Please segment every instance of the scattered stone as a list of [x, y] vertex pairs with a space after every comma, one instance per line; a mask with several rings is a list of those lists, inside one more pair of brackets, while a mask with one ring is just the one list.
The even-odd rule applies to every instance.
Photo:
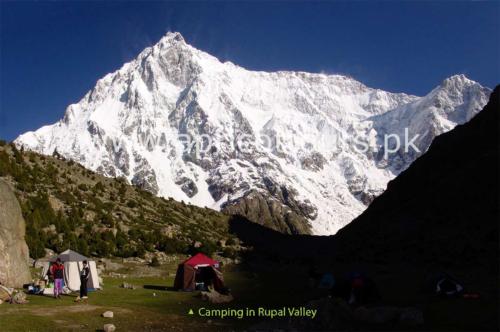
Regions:
[[47, 258], [52, 257], [56, 255], [54, 251], [50, 249], [46, 248], [44, 248], [45, 254], [45, 258]]
[[47, 227], [42, 228], [42, 231], [46, 233], [55, 234], [57, 234], [57, 230], [55, 225], [53, 224], [52, 224]]
[[112, 318], [114, 317], [114, 313], [111, 311], [105, 311], [102, 315], [102, 317], [107, 318]]
[[231, 294], [225, 295], [219, 293], [215, 291], [207, 292], [202, 291], [201, 294], [202, 300], [205, 300], [215, 304], [222, 303], [227, 303], [232, 302], [234, 298]]
[[135, 289], [137, 288], [133, 285], [125, 282], [124, 281], [120, 287], [126, 289]]
[[113, 262], [109, 259], [102, 259], [103, 266], [105, 271], [109, 272], [114, 271], [116, 271], [124, 267], [123, 266], [123, 265], [119, 263]]
[[145, 261], [149, 263], [153, 263], [153, 259], [156, 259], [159, 264], [161, 265], [167, 263], [171, 261], [170, 257], [163, 252], [157, 251], [153, 252], [147, 252], [144, 257]]
[[142, 264], [146, 263], [146, 260], [139, 257], [128, 257], [123, 259], [123, 263], [136, 263]]
[[126, 278], [126, 275], [124, 274], [113, 272], [112, 272], [108, 274], [110, 277], [117, 278], [124, 278], [122, 279]]
[[24, 304], [28, 303], [28, 301], [24, 292], [19, 292], [12, 296], [12, 298], [11, 303], [16, 304]]
[[105, 324], [103, 328], [104, 332], [112, 332], [116, 331], [116, 329], [115, 325], [111, 324]]
[[416, 308], [405, 308], [401, 313], [399, 319], [400, 323], [407, 326], [416, 326], [423, 325], [424, 323], [424, 319], [422, 311]]
[[45, 261], [43, 260], [34, 260], [34, 262], [30, 265], [37, 269], [41, 269], [45, 265]]
[[353, 313], [355, 320], [367, 323], [374, 324], [381, 324], [396, 321], [398, 320], [401, 311], [399, 308], [391, 307], [377, 307], [373, 308], [359, 307]]
[[354, 310], [353, 315], [355, 320], [373, 324], [382, 324], [390, 322], [398, 322], [407, 326], [416, 326], [423, 325], [424, 320], [422, 311], [416, 308], [406, 308], [388, 307], [380, 306], [382, 307], [367, 308], [361, 307]]

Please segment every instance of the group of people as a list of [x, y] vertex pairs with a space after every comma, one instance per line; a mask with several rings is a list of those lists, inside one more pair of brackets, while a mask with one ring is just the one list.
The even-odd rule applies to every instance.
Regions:
[[[49, 272], [49, 276], [54, 282], [54, 298], [59, 300], [63, 291], [64, 281], [64, 265], [59, 257], [51, 266]], [[85, 300], [88, 299], [88, 292], [87, 285], [90, 274], [90, 268], [86, 259], [83, 262], [83, 267], [80, 273], [80, 294], [75, 301]]]

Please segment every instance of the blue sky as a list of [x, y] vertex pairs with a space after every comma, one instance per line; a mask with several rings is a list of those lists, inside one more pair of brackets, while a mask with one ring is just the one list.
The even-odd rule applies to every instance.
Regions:
[[123, 63], [132, 59], [144, 48], [153, 44], [168, 31], [180, 31], [188, 43], [213, 55], [224, 61], [228, 60], [249, 69], [264, 70], [296, 70], [347, 74], [370, 86], [396, 92], [404, 92], [420, 95], [427, 93], [443, 79], [456, 73], [464, 73], [470, 78], [490, 87], [499, 83], [500, 73], [500, 2], [315, 2], [311, 3], [301, 2], [120, 2], [79, 1], [65, 2], [2, 2], [1, 9], [0, 138], [11, 140], [22, 133], [56, 121], [63, 116], [66, 106], [79, 100], [102, 76], [119, 68]]

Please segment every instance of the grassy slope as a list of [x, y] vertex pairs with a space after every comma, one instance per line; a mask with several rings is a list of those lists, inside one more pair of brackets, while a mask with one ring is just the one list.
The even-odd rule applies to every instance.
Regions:
[[[28, 238], [42, 239], [44, 246], [60, 251], [67, 247], [82, 251], [78, 244], [79, 238], [90, 244], [88, 255], [94, 253], [100, 256], [117, 253], [132, 256], [139, 254], [144, 249], [149, 251], [156, 249], [173, 252], [185, 252], [196, 240], [206, 245], [202, 249], [210, 252], [221, 248], [216, 246], [219, 241], [231, 238], [228, 232], [227, 216], [216, 211], [197, 207], [172, 200], [156, 197], [136, 187], [126, 184], [124, 180], [107, 178], [88, 170], [73, 162], [25, 151], [20, 152], [10, 145], [3, 144], [0, 148], [0, 176], [11, 183], [22, 206], [24, 216], [27, 222]], [[114, 242], [110, 248], [102, 247], [102, 243], [93, 243], [96, 237], [101, 236], [105, 242]], [[48, 211], [39, 201], [49, 201], [52, 211]], [[122, 243], [116, 245], [116, 231], [120, 233]], [[105, 232], [114, 232], [115, 237], [103, 236]], [[54, 223], [55, 233], [49, 229]], [[157, 244], [164, 240], [163, 247]], [[36, 208], [41, 212], [33, 213]]]
[[[285, 278], [278, 270], [257, 275], [239, 270], [224, 270], [225, 282], [231, 287], [235, 301], [229, 304], [213, 305], [201, 300], [198, 292], [178, 292], [167, 289], [172, 286], [175, 264], [161, 266], [163, 277], [127, 278], [104, 278], [104, 287], [103, 291], [91, 292], [88, 304], [74, 304], [74, 296], [64, 296], [62, 300], [55, 300], [49, 297], [39, 296], [29, 296], [30, 303], [25, 305], [0, 305], [0, 321], [1, 331], [93, 331], [101, 329], [105, 323], [114, 323], [119, 331], [192, 331], [196, 329], [212, 331], [243, 329], [257, 322], [248, 318], [243, 320], [231, 319], [204, 318], [197, 315], [197, 309], [201, 307], [227, 308], [256, 307], [260, 306], [273, 307], [300, 305], [307, 299], [314, 295], [304, 285], [305, 274], [295, 274], [297, 279]], [[133, 290], [119, 288], [120, 284], [125, 281], [138, 287]], [[114, 319], [101, 318], [101, 314], [109, 309], [114, 312]], [[187, 313], [192, 308], [196, 314], [191, 316]]]

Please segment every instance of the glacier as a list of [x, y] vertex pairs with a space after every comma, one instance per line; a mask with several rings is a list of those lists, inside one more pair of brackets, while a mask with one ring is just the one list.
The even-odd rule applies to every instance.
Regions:
[[[156, 44], [143, 50], [135, 59], [97, 81], [96, 86], [77, 103], [68, 106], [63, 118], [56, 123], [21, 135], [14, 141], [16, 145], [47, 155], [58, 153], [106, 176], [126, 178], [130, 182], [157, 195], [204, 207], [245, 215], [254, 221], [286, 233], [333, 234], [360, 214], [374, 198], [384, 191], [388, 182], [405, 169], [428, 148], [433, 138], [472, 118], [487, 103], [491, 90], [459, 74], [446, 79], [424, 97], [370, 88], [348, 76], [288, 71], [268, 72], [247, 70], [230, 62], [224, 62], [189, 45], [179, 33], [169, 32]], [[386, 136], [392, 134], [403, 136], [405, 131], [418, 138], [415, 144], [420, 151], [409, 150], [384, 144]], [[359, 149], [359, 139], [366, 143], [366, 149]]]

